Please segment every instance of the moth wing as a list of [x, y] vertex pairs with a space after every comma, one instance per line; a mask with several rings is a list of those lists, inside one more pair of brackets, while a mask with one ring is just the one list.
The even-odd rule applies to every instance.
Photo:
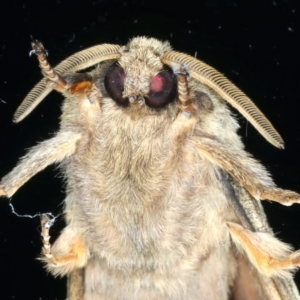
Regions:
[[[281, 278], [277, 277], [271, 278], [260, 273], [255, 269], [247, 258], [237, 254], [238, 268], [238, 275], [232, 290], [232, 299], [235, 300], [243, 299], [248, 300], [293, 300], [300, 299], [300, 296], [297, 288], [292, 278]], [[225, 191], [233, 209], [235, 212], [242, 226], [254, 232], [263, 232], [273, 234], [272, 230], [269, 225], [261, 203], [255, 199], [242, 187], [233, 179], [226, 174], [223, 174], [223, 178], [222, 180]]]

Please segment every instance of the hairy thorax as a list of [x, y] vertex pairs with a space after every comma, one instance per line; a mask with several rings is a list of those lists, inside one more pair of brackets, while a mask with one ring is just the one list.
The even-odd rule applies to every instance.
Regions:
[[[132, 285], [132, 293], [140, 289], [142, 285], [154, 287], [165, 295], [172, 291], [168, 286], [174, 284], [174, 294], [182, 295], [190, 284], [197, 293], [200, 284], [191, 284], [199, 277], [194, 275], [200, 272], [200, 261], [202, 261], [201, 268], [212, 268], [212, 275], [206, 279], [212, 283], [226, 277], [230, 281], [232, 276], [227, 275], [235, 268], [228, 269], [228, 263], [232, 258], [229, 249], [229, 235], [225, 220], [232, 219], [226, 199], [220, 183], [218, 169], [199, 155], [194, 144], [195, 132], [193, 126], [184, 131], [178, 129], [173, 119], [163, 114], [151, 115], [151, 127], [146, 116], [132, 122], [132, 117], [120, 109], [106, 110], [104, 106], [94, 132], [95, 136], [90, 140], [88, 132], [83, 142], [78, 147], [77, 153], [66, 165], [69, 195], [65, 202], [67, 211], [72, 210], [69, 226], [73, 226], [82, 231], [82, 236], [91, 256], [86, 272], [95, 272], [96, 282], [111, 282], [100, 277], [112, 277], [119, 281], [118, 286], [128, 287], [128, 283], [125, 279], [128, 275], [138, 281]], [[217, 256], [219, 267], [210, 265], [210, 258]], [[161, 279], [163, 275], [170, 278], [162, 284]], [[210, 233], [204, 232], [202, 228], [210, 228]], [[210, 284], [202, 280], [202, 286]], [[203, 264], [203, 258], [208, 262]]]

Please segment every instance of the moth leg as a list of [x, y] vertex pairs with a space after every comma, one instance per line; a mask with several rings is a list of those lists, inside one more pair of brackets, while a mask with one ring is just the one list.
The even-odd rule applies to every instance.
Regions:
[[43, 45], [40, 41], [36, 40], [33, 40], [31, 44], [32, 46], [33, 51], [30, 51], [30, 55], [33, 54], [37, 55], [43, 75], [48, 79], [53, 82], [58, 86], [59, 86], [63, 89], [66, 85], [66, 83], [62, 77], [54, 70], [48, 62], [47, 58], [46, 58], [48, 54]]
[[33, 50], [29, 53], [37, 55], [43, 75], [51, 82], [51, 87], [58, 91], [63, 92], [67, 91], [72, 94], [81, 93], [91, 90], [92, 86], [92, 77], [85, 73], [73, 73], [62, 76], [56, 71], [52, 68], [47, 59], [47, 52], [41, 42], [37, 40], [35, 40], [31, 43]]
[[84, 298], [85, 286], [84, 288], [85, 282], [85, 270], [86, 269], [82, 268], [81, 269], [77, 269], [73, 271], [68, 275], [67, 286], [67, 292], [68, 300], [81, 300]]
[[239, 250], [245, 252], [250, 261], [257, 269], [261, 273], [270, 277], [276, 276], [285, 278], [290, 276], [290, 272], [300, 266], [300, 250], [293, 252], [290, 246], [280, 241], [270, 234], [269, 233], [253, 232], [235, 223], [228, 222], [227, 224], [233, 241]]
[[42, 257], [38, 258], [42, 261], [46, 263], [46, 268], [55, 275], [63, 275], [68, 274], [74, 270], [82, 267], [86, 264], [89, 254], [89, 253], [84, 244], [82, 237], [73, 230], [67, 227], [64, 230], [55, 243], [52, 247], [49, 242], [50, 238], [49, 233], [51, 219], [46, 214], [41, 217], [42, 232], [43, 242]]
[[179, 70], [179, 71], [175, 73], [177, 75], [178, 83], [178, 90], [179, 106], [182, 111], [186, 113], [190, 113], [192, 109], [192, 103], [189, 92], [187, 79], [188, 73], [186, 69], [182, 66]]
[[51, 258], [52, 256], [50, 249], [51, 246], [49, 241], [50, 239], [49, 230], [52, 224], [50, 217], [46, 214], [43, 214], [41, 217], [41, 221], [42, 233], [41, 233], [43, 245], [43, 253], [46, 257]]
[[300, 195], [297, 193], [293, 191], [280, 189], [281, 188], [265, 188], [262, 192], [261, 197], [260, 195], [261, 200], [265, 200], [266, 199], [281, 203], [282, 204], [288, 206], [293, 204], [294, 203], [300, 203]]
[[196, 146], [199, 150], [200, 154], [227, 172], [241, 184], [255, 199], [259, 200], [259, 199], [263, 200], [267, 199], [278, 202], [284, 205], [290, 205], [294, 203], [300, 203], [300, 195], [295, 192], [278, 188], [273, 183], [264, 167], [246, 154], [246, 152], [230, 150], [221, 143], [216, 140], [204, 137], [196, 141]]
[[61, 132], [51, 139], [45, 141], [30, 149], [30, 151], [25, 155], [14, 169], [8, 174], [2, 178], [0, 186], [0, 194], [7, 197], [11, 197], [21, 186], [33, 176], [37, 173], [42, 170], [50, 164], [60, 162], [67, 157], [72, 155], [76, 149], [76, 145], [77, 141], [81, 138], [81, 134], [73, 132]]

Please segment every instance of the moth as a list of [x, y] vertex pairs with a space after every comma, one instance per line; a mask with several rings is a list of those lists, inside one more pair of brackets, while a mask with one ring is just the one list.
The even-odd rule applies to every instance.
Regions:
[[[49, 219], [45, 215], [42, 220], [43, 249], [41, 259], [53, 275], [68, 276], [68, 300], [167, 299], [211, 299], [285, 300], [300, 299], [292, 274], [300, 264], [300, 253], [276, 238], [268, 224], [260, 200], [269, 200], [288, 205], [300, 202], [300, 194], [276, 187], [266, 169], [246, 152], [237, 131], [239, 125], [226, 104], [232, 104], [274, 147], [283, 148], [283, 140], [263, 114], [247, 96], [215, 69], [192, 57], [172, 50], [168, 42], [162, 42], [152, 38], [136, 37], [125, 46], [105, 44], [95, 46], [74, 54], [53, 69], [48, 62], [46, 49], [39, 41], [32, 41], [33, 52], [38, 58], [44, 77], [31, 91], [17, 110], [14, 121], [19, 122], [54, 88], [65, 96], [59, 130], [55, 136], [30, 149], [13, 170], [2, 179], [0, 189], [1, 196], [10, 197], [31, 177], [52, 163], [59, 163], [66, 182], [66, 197], [64, 203], [65, 227], [53, 245], [49, 242]], [[76, 73], [94, 65], [93, 71]]]

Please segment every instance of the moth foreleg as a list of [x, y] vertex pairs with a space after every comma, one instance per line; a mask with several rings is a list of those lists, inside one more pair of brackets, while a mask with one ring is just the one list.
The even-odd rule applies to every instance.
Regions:
[[185, 66], [181, 66], [181, 68], [177, 71], [175, 72], [177, 76], [178, 82], [178, 90], [179, 106], [182, 111], [190, 113], [192, 109], [192, 103], [188, 86], [187, 78], [188, 74], [187, 70], [183, 67]]
[[239, 182], [239, 184], [245, 188], [256, 200], [264, 200], [266, 199], [278, 202], [284, 205], [290, 205], [294, 203], [300, 203], [300, 195], [295, 192], [278, 188], [273, 183], [264, 167], [256, 161], [250, 157], [243, 151], [238, 151], [230, 150], [221, 143], [216, 140], [210, 139], [204, 137], [196, 141], [196, 145], [199, 150], [200, 154], [210, 161], [217, 165], [228, 173]]
[[235, 223], [228, 222], [227, 224], [233, 241], [237, 248], [246, 254], [246, 255], [259, 272], [269, 277], [277, 276], [280, 277], [290, 277], [290, 272], [300, 266], [300, 250], [293, 253], [290, 246], [280, 241], [269, 233], [253, 232]]
[[42, 170], [49, 165], [53, 163], [61, 162], [65, 158], [71, 155], [75, 152], [76, 147], [76, 143], [81, 137], [81, 133], [67, 132], [61, 132], [51, 139], [45, 141], [30, 149], [30, 151], [25, 155], [14, 169], [8, 174], [2, 178], [0, 188], [0, 194], [7, 197], [11, 197], [21, 186], [33, 176], [37, 173]]
[[31, 44], [33, 49], [34, 50], [30, 51], [30, 55], [34, 53], [37, 57], [39, 61], [42, 72], [45, 77], [46, 78], [52, 82], [57, 86], [59, 86], [63, 89], [66, 84], [67, 84], [63, 78], [54, 70], [48, 62], [47, 57], [48, 53], [41, 42], [37, 40], [33, 40]]
[[71, 73], [64, 76], [59, 74], [56, 70], [52, 68], [47, 59], [48, 54], [43, 45], [40, 41], [36, 40], [32, 41], [32, 50], [29, 54], [35, 54], [39, 61], [42, 72], [45, 78], [51, 82], [51, 87], [58, 91], [63, 92], [67, 91], [72, 94], [77, 93], [82, 93], [87, 90], [90, 90], [92, 86], [92, 77], [85, 73]]

